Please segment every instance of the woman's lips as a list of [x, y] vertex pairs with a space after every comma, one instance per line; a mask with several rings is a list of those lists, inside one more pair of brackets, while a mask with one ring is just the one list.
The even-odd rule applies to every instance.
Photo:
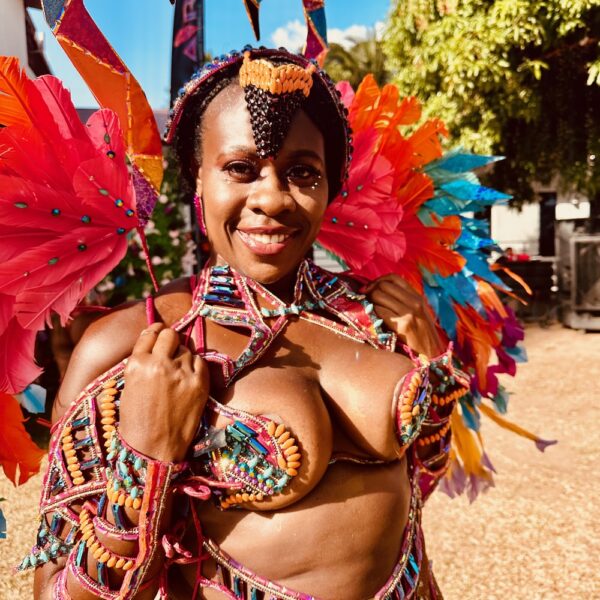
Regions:
[[293, 232], [274, 232], [270, 233], [262, 232], [245, 231], [238, 229], [236, 231], [242, 242], [253, 252], [260, 255], [271, 255], [279, 253], [285, 249], [293, 237]]

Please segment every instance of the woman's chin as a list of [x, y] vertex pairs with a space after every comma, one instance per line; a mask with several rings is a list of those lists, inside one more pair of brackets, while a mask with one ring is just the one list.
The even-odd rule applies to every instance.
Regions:
[[302, 258], [300, 258], [294, 263], [278, 264], [274, 262], [263, 261], [240, 265], [235, 269], [239, 272], [263, 285], [268, 286], [276, 283], [293, 273], [295, 273]]

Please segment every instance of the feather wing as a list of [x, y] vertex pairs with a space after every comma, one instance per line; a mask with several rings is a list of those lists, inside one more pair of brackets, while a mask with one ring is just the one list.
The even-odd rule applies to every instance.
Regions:
[[[492, 467], [485, 453], [479, 431], [480, 417], [479, 406], [483, 398], [488, 398], [500, 409], [505, 409], [506, 397], [496, 378], [499, 373], [515, 374], [516, 361], [525, 357], [518, 345], [523, 333], [511, 312], [503, 305], [494, 288], [507, 289], [488, 263], [489, 250], [495, 248], [487, 223], [474, 219], [471, 213], [508, 200], [510, 196], [481, 185], [472, 170], [493, 162], [499, 158], [472, 155], [459, 149], [442, 154], [441, 138], [448, 135], [444, 124], [435, 118], [418, 125], [420, 106], [415, 98], [401, 99], [395, 86], [388, 85], [380, 89], [372, 76], [367, 76], [354, 94], [346, 83], [340, 88], [348, 105], [350, 122], [355, 138], [355, 151], [347, 185], [328, 209], [319, 242], [360, 278], [374, 279], [391, 272], [399, 274], [417, 290], [424, 291], [447, 338], [455, 342], [455, 350], [463, 368], [472, 374], [472, 392], [462, 399], [453, 451], [454, 462], [445, 486], [448, 491], [468, 491], [470, 498], [492, 483]], [[375, 171], [385, 166], [380, 182]]]
[[46, 77], [30, 83], [12, 60], [0, 63], [5, 89], [11, 84], [7, 125], [0, 133], [0, 233], [5, 233], [0, 242], [0, 320], [5, 327], [0, 338], [1, 365], [0, 390], [19, 392], [40, 373], [32, 358], [36, 331], [51, 323], [51, 313], [57, 313], [64, 324], [77, 304], [125, 255], [127, 244], [126, 233], [140, 225], [135, 210], [135, 195], [127, 165], [123, 137], [117, 117], [110, 110], [101, 110], [92, 117], [86, 127], [80, 123], [68, 93], [56, 78]]

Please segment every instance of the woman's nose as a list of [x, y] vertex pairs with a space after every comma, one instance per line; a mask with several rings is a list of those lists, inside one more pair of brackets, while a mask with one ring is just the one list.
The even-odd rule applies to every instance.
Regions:
[[274, 169], [268, 169], [258, 180], [254, 182], [251, 192], [248, 197], [247, 204], [252, 210], [261, 212], [269, 216], [274, 216], [285, 211], [294, 211], [296, 207], [296, 203], [286, 183], [282, 181]]

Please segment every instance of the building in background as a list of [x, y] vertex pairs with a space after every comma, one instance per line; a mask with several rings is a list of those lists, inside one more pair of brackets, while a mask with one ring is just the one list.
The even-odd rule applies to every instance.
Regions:
[[30, 76], [40, 76], [51, 72], [43, 51], [43, 37], [36, 30], [28, 13], [27, 8], [42, 9], [39, 0], [0, 0], [0, 55], [9, 56], [17, 56], [22, 64], [27, 70]]

